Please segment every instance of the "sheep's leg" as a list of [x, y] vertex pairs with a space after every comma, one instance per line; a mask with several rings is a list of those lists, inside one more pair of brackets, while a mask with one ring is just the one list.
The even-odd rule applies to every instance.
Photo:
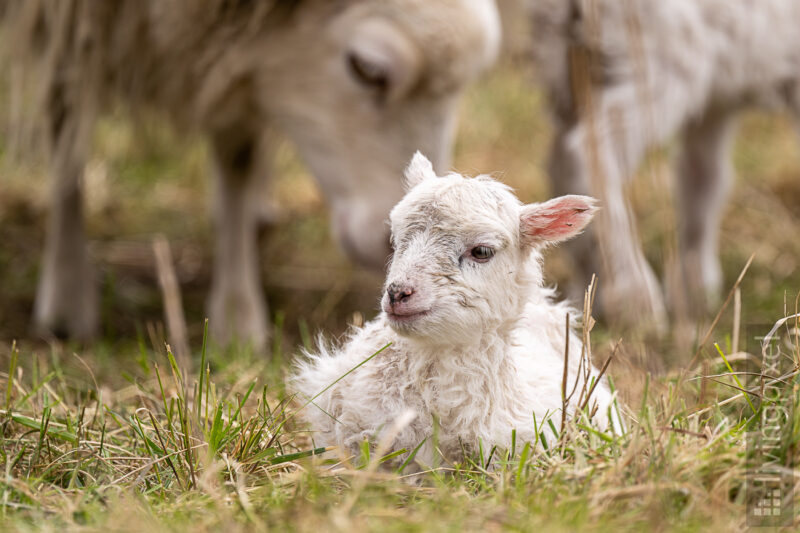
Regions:
[[636, 128], [630, 122], [623, 122], [631, 128], [613, 135], [600, 128], [585, 139], [584, 151], [589, 155], [587, 161], [591, 166], [590, 189], [603, 203], [595, 229], [599, 236], [600, 258], [602, 262], [601, 279], [605, 276], [605, 287], [600, 294], [603, 307], [609, 315], [626, 325], [652, 325], [663, 327], [666, 315], [660, 284], [645, 257], [641, 248], [636, 221], [624, 193], [624, 182], [636, 171], [645, 150]]
[[599, 278], [600, 308], [606, 316], [625, 325], [662, 324], [666, 315], [659, 283], [640, 249], [635, 221], [625, 198], [623, 188], [627, 175], [635, 171], [644, 151], [642, 140], [632, 135], [633, 130], [626, 136], [615, 135], [600, 123], [591, 125], [586, 121], [557, 134], [551, 155], [551, 177], [557, 194], [578, 193], [589, 194], [599, 199], [602, 207], [595, 219], [591, 232], [576, 239], [570, 245], [584, 288], [594, 272]]
[[796, 79], [793, 87], [788, 96], [788, 106], [790, 115], [794, 120], [794, 125], [796, 133], [800, 136], [800, 79]]
[[690, 314], [702, 315], [718, 302], [722, 283], [722, 272], [718, 256], [718, 238], [720, 219], [733, 173], [731, 166], [729, 149], [733, 123], [733, 112], [716, 110], [707, 112], [702, 118], [687, 125], [682, 140], [682, 152], [679, 159], [677, 197], [680, 213], [678, 217], [681, 269]]
[[212, 144], [216, 167], [216, 242], [212, 283], [208, 303], [208, 312], [212, 336], [216, 342], [224, 344], [237, 340], [251, 343], [255, 348], [262, 348], [268, 339], [267, 310], [260, 277], [257, 236], [261, 182], [264, 166], [262, 145], [265, 141], [256, 134], [244, 127], [231, 128], [215, 131], [212, 137]]
[[[553, 195], [558, 196], [573, 194], [591, 195], [588, 179], [586, 175], [582, 157], [579, 151], [569, 144], [571, 128], [563, 127], [558, 127], [554, 139], [549, 156], [548, 167], [548, 173], [550, 177]], [[582, 305], [585, 291], [591, 279], [592, 274], [599, 274], [601, 264], [597, 250], [597, 237], [591, 224], [582, 234], [562, 245], [570, 255], [577, 271], [568, 287], [568, 298], [578, 305]]]
[[41, 333], [87, 340], [96, 333], [98, 324], [98, 292], [87, 250], [83, 219], [82, 180], [89, 126], [92, 122], [91, 111], [71, 102], [65, 87], [55, 82], [48, 97], [48, 122], [51, 147], [51, 162], [53, 178], [52, 197], [40, 278], [34, 308], [34, 327]]
[[273, 193], [273, 187], [271, 167], [274, 145], [274, 143], [263, 142], [261, 146], [262, 151], [259, 155], [259, 167], [256, 171], [256, 182], [254, 186], [254, 195], [256, 203], [256, 213], [257, 231], [260, 238], [280, 224], [286, 218], [286, 212], [278, 202]]

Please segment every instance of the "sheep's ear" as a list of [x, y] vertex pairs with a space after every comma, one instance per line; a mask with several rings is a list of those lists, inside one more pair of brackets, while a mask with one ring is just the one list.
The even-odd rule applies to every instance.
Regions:
[[421, 152], [416, 151], [405, 171], [405, 187], [407, 191], [411, 189], [423, 181], [423, 180], [436, 177], [432, 164]]
[[593, 217], [597, 209], [595, 199], [587, 196], [569, 195], [552, 199], [543, 203], [526, 205], [521, 208], [520, 219], [520, 231], [523, 244], [530, 245], [561, 242], [574, 236], [581, 232]]

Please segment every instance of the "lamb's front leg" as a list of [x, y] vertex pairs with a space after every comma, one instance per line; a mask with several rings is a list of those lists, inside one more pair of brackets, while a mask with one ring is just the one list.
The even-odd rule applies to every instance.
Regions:
[[257, 236], [259, 217], [260, 181], [266, 165], [264, 154], [269, 153], [262, 144], [267, 141], [253, 130], [240, 126], [215, 131], [212, 137], [212, 145], [216, 169], [216, 193], [215, 197], [216, 241], [211, 289], [208, 304], [209, 323], [213, 339], [222, 345], [237, 340], [250, 343], [257, 348], [264, 348], [268, 338], [267, 307], [262, 293]]
[[82, 181], [87, 142], [92, 121], [91, 114], [68, 98], [66, 89], [56, 81], [48, 97], [47, 111], [51, 148], [52, 197], [40, 278], [34, 308], [34, 328], [41, 333], [85, 340], [95, 335], [98, 327], [98, 290], [87, 250], [83, 216]]
[[[678, 176], [678, 203], [680, 210], [678, 221], [681, 268], [689, 314], [700, 315], [710, 310], [718, 301], [722, 284], [722, 272], [718, 256], [718, 236], [720, 219], [733, 174], [731, 166], [729, 150], [734, 121], [733, 113], [723, 110], [709, 111], [701, 118], [687, 125], [683, 138], [683, 150], [679, 161]], [[675, 300], [681, 293], [670, 289], [672, 311], [681, 311], [680, 302]]]

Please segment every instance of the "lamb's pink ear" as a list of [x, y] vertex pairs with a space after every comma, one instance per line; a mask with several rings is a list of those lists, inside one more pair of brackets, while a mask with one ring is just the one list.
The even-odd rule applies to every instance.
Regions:
[[530, 246], [535, 244], [560, 242], [570, 238], [581, 232], [593, 217], [597, 209], [595, 199], [587, 196], [569, 195], [552, 199], [543, 203], [526, 205], [521, 208], [520, 221], [521, 238], [523, 243]]
[[405, 171], [405, 187], [407, 191], [411, 189], [423, 181], [423, 180], [436, 177], [432, 164], [421, 152], [416, 151]]

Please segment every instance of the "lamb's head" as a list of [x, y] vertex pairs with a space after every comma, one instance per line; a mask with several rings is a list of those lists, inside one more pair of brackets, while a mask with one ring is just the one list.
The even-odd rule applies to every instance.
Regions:
[[488, 330], [513, 324], [530, 294], [542, 284], [538, 248], [570, 238], [580, 232], [592, 218], [595, 210], [595, 199], [583, 196], [564, 196], [539, 204], [523, 205], [506, 186], [486, 176], [466, 178], [456, 173], [437, 178], [429, 161], [417, 152], [406, 171], [408, 192], [390, 213], [394, 254], [388, 272], [382, 306], [392, 328], [402, 335], [424, 339], [428, 343], [454, 344], [469, 342]]

